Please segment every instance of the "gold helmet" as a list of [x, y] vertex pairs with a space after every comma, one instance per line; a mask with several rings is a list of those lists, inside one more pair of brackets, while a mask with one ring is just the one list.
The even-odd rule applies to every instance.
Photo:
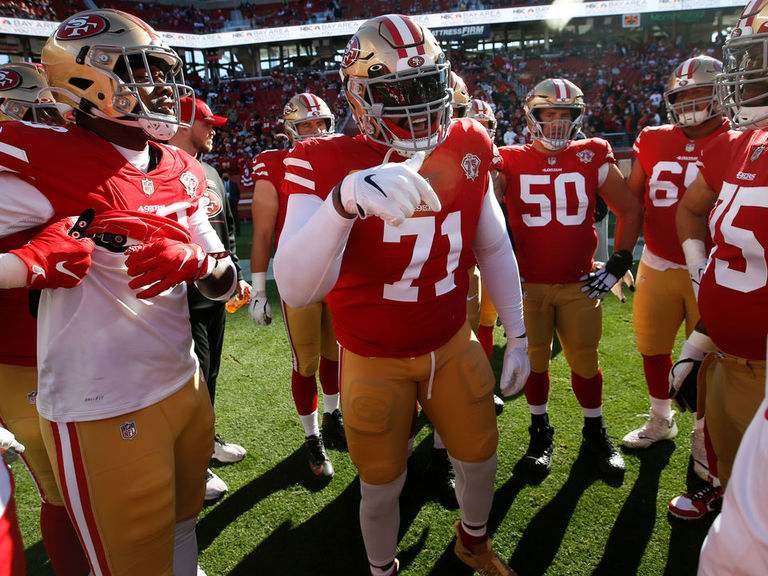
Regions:
[[[335, 130], [335, 117], [324, 100], [313, 94], [309, 93], [302, 93], [292, 97], [284, 107], [282, 119], [285, 131], [292, 143], [301, 140], [318, 136], [324, 134], [332, 134]], [[326, 128], [323, 132], [305, 135], [299, 135], [298, 125], [306, 121], [315, 119], [321, 119], [325, 120]]]
[[482, 100], [476, 99], [472, 99], [467, 116], [469, 118], [473, 118], [481, 123], [487, 130], [492, 141], [495, 136], [497, 124], [497, 120], [494, 112], [490, 104]]
[[4, 64], [0, 69], [0, 121], [8, 121], [13, 120], [45, 123], [50, 124], [60, 124], [64, 121], [59, 115], [52, 97], [48, 89], [48, 82], [42, 65], [26, 62]]
[[[683, 61], [675, 70], [669, 80], [664, 96], [666, 102], [670, 122], [679, 126], [696, 126], [720, 114], [720, 108], [715, 95], [714, 85], [716, 76], [722, 71], [723, 63], [714, 58], [704, 55], [700, 55]], [[703, 95], [679, 101], [680, 96], [686, 92], [699, 88], [707, 88], [701, 91]]]
[[[581, 127], [583, 123], [585, 104], [582, 90], [568, 79], [546, 79], [538, 84], [528, 93], [524, 105], [524, 110], [533, 138], [538, 140], [547, 148], [554, 151], [565, 148]], [[539, 117], [540, 111], [546, 108], [567, 109], [571, 110], [571, 120], [557, 120], [553, 122], [540, 122]], [[543, 128], [549, 126], [549, 135], [545, 137]]]
[[450, 87], [452, 91], [452, 116], [455, 118], [462, 118], [467, 116], [467, 114], [471, 98], [464, 80], [457, 74], [453, 71], [450, 72]]
[[723, 72], [716, 77], [716, 94], [721, 105], [731, 120], [732, 127], [736, 129], [759, 128], [768, 126], [768, 60], [768, 0], [750, 0], [723, 46]]
[[[50, 83], [58, 100], [88, 115], [139, 125], [152, 138], [169, 139], [179, 124], [188, 125], [180, 118], [180, 98], [194, 95], [193, 90], [184, 84], [182, 61], [172, 49], [165, 45], [157, 33], [142, 20], [124, 12], [110, 9], [96, 9], [78, 13], [62, 22], [43, 47], [42, 58]], [[139, 89], [154, 89], [166, 86], [172, 94], [174, 110], [170, 112], [150, 110], [141, 99]]]
[[452, 92], [449, 86], [450, 66], [436, 40], [429, 30], [407, 16], [397, 15], [386, 15], [370, 19], [363, 23], [348, 43], [342, 60], [340, 72], [345, 93], [360, 131], [372, 140], [404, 153], [414, 153], [420, 150], [432, 150], [446, 138], [450, 121]]

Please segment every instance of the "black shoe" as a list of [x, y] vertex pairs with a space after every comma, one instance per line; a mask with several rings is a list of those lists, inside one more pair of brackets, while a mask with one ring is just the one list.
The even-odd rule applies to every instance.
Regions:
[[497, 416], [501, 414], [504, 410], [505, 404], [504, 400], [500, 397], [498, 395], [494, 394], [494, 405], [495, 411]]
[[550, 472], [551, 466], [551, 457], [554, 446], [553, 438], [554, 434], [554, 428], [549, 424], [538, 425], [532, 424], [528, 429], [530, 436], [530, 440], [528, 448], [524, 457], [524, 461], [529, 472], [539, 475], [546, 475]]
[[444, 506], [449, 509], [456, 509], [458, 505], [455, 492], [455, 472], [447, 452], [445, 448], [440, 449], [434, 448], [431, 451], [431, 460], [429, 466], [429, 480], [438, 497], [438, 501]]
[[608, 479], [613, 480], [622, 480], [625, 472], [625, 463], [623, 458], [614, 445], [608, 435], [605, 427], [598, 428], [594, 429], [585, 427], [582, 431], [583, 437], [582, 447], [588, 451], [597, 461], [598, 468], [602, 475]]
[[304, 445], [307, 455], [310, 468], [315, 477], [330, 480], [334, 474], [333, 466], [325, 451], [322, 439], [318, 436], [312, 436], [306, 437]]
[[332, 413], [324, 412], [322, 420], [322, 437], [326, 445], [335, 449], [345, 451], [347, 450], [347, 443], [341, 411], [337, 408]]

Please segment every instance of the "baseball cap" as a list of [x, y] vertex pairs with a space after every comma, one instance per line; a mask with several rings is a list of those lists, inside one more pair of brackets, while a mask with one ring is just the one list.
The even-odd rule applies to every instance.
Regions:
[[190, 122], [193, 116], [192, 107], [194, 101], [194, 120], [204, 122], [216, 126], [220, 126], [226, 123], [227, 119], [224, 117], [214, 115], [209, 107], [203, 100], [190, 97], [181, 98], [181, 121], [186, 122]]

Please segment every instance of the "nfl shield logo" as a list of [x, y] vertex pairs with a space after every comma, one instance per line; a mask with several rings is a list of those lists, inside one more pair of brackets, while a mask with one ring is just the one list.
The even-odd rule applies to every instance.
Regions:
[[27, 397], [29, 404], [35, 405], [36, 403], [37, 391], [33, 391], [29, 393], [28, 392]]
[[120, 426], [121, 435], [123, 439], [130, 440], [137, 436], [137, 431], [135, 422], [131, 421], [124, 424]]
[[154, 193], [154, 186], [152, 180], [146, 179], [142, 181], [142, 189], [145, 194], [145, 195], [150, 196]]
[[479, 171], [480, 161], [479, 157], [473, 154], [466, 154], [462, 160], [461, 165], [465, 172], [466, 177], [471, 180], [473, 180], [479, 175]]
[[687, 144], [686, 145], [686, 152], [693, 152], [695, 149], [695, 144], [693, 143], [689, 143]]

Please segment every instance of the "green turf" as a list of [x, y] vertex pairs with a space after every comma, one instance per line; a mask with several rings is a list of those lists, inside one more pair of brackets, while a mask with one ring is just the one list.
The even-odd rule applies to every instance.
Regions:
[[[283, 576], [368, 574], [358, 523], [359, 483], [347, 454], [330, 451], [337, 475], [325, 488], [313, 482], [301, 451], [303, 436], [290, 393], [291, 357], [273, 284], [269, 283], [274, 321], [268, 328], [252, 325], [244, 308], [229, 316], [222, 368], [217, 390], [217, 430], [227, 439], [244, 445], [250, 453], [242, 463], [215, 468], [231, 489], [225, 499], [204, 509], [198, 525], [201, 564], [209, 576], [271, 574]], [[624, 452], [628, 472], [619, 487], [604, 484], [588, 461], [579, 457], [581, 415], [570, 386], [569, 369], [561, 353], [552, 360], [550, 414], [556, 430], [552, 474], [538, 484], [527, 483], [518, 463], [527, 445], [529, 416], [523, 396], [509, 400], [498, 421], [500, 434], [497, 488], [490, 524], [496, 549], [521, 576], [538, 575], [695, 575], [698, 551], [711, 519], [684, 522], [666, 514], [669, 499], [697, 482], [689, 466], [690, 413], [676, 417], [681, 435], [641, 452]], [[399, 557], [403, 576], [471, 574], [454, 557], [452, 525], [459, 513], [436, 504], [425, 473], [431, 441], [426, 424], [420, 420], [414, 461], [401, 501], [401, 533]], [[608, 429], [616, 441], [642, 421], [635, 416], [648, 410], [647, 395], [631, 323], [631, 299], [623, 305], [610, 294], [606, 300], [600, 360], [605, 379], [604, 410]], [[39, 537], [37, 495], [27, 474], [18, 463], [13, 466], [17, 482], [17, 498], [30, 575], [53, 574]], [[503, 353], [502, 330], [497, 328], [493, 364], [498, 374]]]

